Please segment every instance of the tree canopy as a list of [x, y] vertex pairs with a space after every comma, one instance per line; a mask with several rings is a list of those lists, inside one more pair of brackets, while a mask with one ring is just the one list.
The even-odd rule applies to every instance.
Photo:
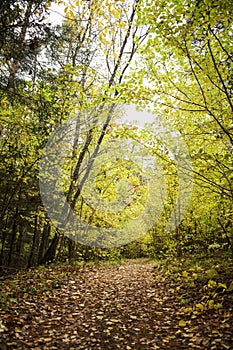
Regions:
[[[34, 266], [58, 259], [92, 259], [131, 254], [152, 255], [174, 254], [179, 256], [188, 252], [232, 251], [233, 193], [232, 181], [233, 177], [233, 152], [232, 49], [232, 0], [217, 1], [172, 0], [166, 1], [138, 0], [54, 1], [64, 7], [64, 20], [59, 24], [50, 23], [49, 10], [53, 1], [23, 1], [2, 1], [0, 8], [0, 87], [1, 109], [0, 116], [1, 146], [0, 223], [0, 265], [2, 270]], [[111, 142], [121, 146], [127, 144], [142, 158], [149, 154], [158, 165], [156, 188], [155, 205], [151, 207], [151, 222], [149, 231], [141, 226], [142, 236], [135, 241], [116, 248], [112, 237], [112, 247], [97, 249], [94, 243], [96, 228], [122, 228], [141, 214], [147, 204], [149, 183], [141, 165], [123, 156], [120, 152], [104, 161], [91, 183], [91, 174], [103, 152], [107, 152]], [[57, 158], [53, 170], [62, 168], [62, 176], [58, 179], [54, 174], [46, 179], [47, 183], [63, 193], [65, 198], [63, 209], [56, 208], [58, 223], [51, 219], [49, 213], [42, 200], [39, 186], [41, 163], [48, 141], [59, 136], [56, 130], [63, 130], [62, 138], [66, 137], [66, 125], [72, 120], [74, 139], [63, 163]], [[144, 109], [149, 109], [161, 123], [159, 132], [154, 131], [155, 124], [148, 122], [143, 129], [138, 125], [117, 123], [117, 118], [122, 113], [121, 104], [134, 104]], [[59, 228], [59, 219], [69, 220], [71, 210], [76, 216], [95, 228], [87, 245], [74, 239], [75, 234]], [[100, 211], [93, 203], [85, 201], [85, 191], [89, 191], [89, 184], [107, 206], [118, 198], [118, 189], [132, 198], [117, 212]], [[170, 130], [174, 130], [173, 140], [177, 134], [187, 149], [187, 159], [180, 151], [181, 144], [177, 143], [168, 149]], [[152, 218], [160, 202], [162, 209], [157, 219]], [[168, 230], [168, 223], [172, 216], [174, 224], [173, 230]], [[188, 185], [193, 182], [192, 197], [188, 195]], [[49, 194], [51, 207], [57, 191]], [[182, 162], [179, 169], [176, 162], [182, 156]], [[186, 197], [189, 205], [183, 214]], [[63, 154], [59, 143], [56, 153]], [[136, 229], [127, 234], [132, 238]], [[184, 193], [179, 197], [179, 190]]]

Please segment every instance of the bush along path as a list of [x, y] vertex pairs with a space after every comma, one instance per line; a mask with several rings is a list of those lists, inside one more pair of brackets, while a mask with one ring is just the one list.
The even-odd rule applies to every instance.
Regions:
[[139, 259], [129, 261], [123, 265], [113, 266], [83, 266], [78, 268], [71, 265], [45, 267], [21, 273], [1, 281], [0, 344], [0, 349], [107, 349], [111, 350], [118, 349], [124, 350], [137, 349], [143, 350], [156, 349], [232, 349], [232, 283], [225, 284], [209, 278], [204, 282], [200, 279], [201, 271], [195, 268], [179, 273], [169, 273], [158, 268], [156, 264]]

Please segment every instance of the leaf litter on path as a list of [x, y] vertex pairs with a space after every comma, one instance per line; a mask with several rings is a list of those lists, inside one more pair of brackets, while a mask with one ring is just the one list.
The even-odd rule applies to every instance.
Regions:
[[[141, 260], [136, 261], [132, 260], [126, 264], [118, 266], [90, 267], [79, 269], [71, 268], [67, 271], [62, 268], [53, 270], [41, 271], [43, 277], [40, 281], [34, 279], [35, 274], [31, 272], [15, 279], [13, 284], [7, 280], [3, 285], [6, 294], [0, 315], [0, 349], [77, 349], [110, 350], [119, 349], [123, 350], [182, 349], [231, 349], [232, 331], [230, 324], [232, 319], [232, 310], [221, 310], [194, 315], [185, 315], [179, 302], [180, 295], [175, 292], [174, 282], [164, 277], [154, 264]], [[17, 291], [17, 284], [20, 293], [12, 293], [13, 285]], [[30, 280], [30, 290], [27, 284], [27, 275]]]

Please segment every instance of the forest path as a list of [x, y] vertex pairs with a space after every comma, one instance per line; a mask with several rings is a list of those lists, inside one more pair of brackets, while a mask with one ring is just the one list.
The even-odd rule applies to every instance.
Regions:
[[[69, 279], [65, 283], [42, 294], [35, 294], [31, 299], [26, 298], [22, 299], [15, 309], [4, 313], [2, 319], [7, 329], [1, 333], [4, 343], [0, 344], [0, 349], [95, 349], [111, 350], [118, 349], [125, 350], [136, 349], [140, 350], [159, 349], [230, 349], [228, 335], [223, 315], [212, 315], [185, 318], [182, 312], [175, 286], [166, 279], [164, 279], [155, 265], [144, 260], [132, 260], [125, 264], [120, 266], [85, 267], [80, 270], [74, 269], [70, 273]], [[222, 331], [226, 331], [224, 345], [218, 333]], [[33, 278], [30, 282], [33, 286]]]

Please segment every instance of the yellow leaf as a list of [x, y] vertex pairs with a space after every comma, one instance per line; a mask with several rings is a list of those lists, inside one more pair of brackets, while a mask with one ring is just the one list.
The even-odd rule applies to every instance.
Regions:
[[233, 280], [227, 290], [230, 291], [232, 291], [233, 289]]
[[116, 319], [110, 319], [111, 322], [115, 323], [122, 322], [120, 320]]
[[115, 18], [118, 19], [121, 17], [121, 12], [116, 9], [112, 9], [112, 13]]
[[212, 288], [216, 287], [216, 283], [217, 284], [215, 281], [211, 280], [209, 280], [208, 283], [208, 287]]
[[197, 273], [193, 273], [193, 275], [192, 275], [194, 280], [196, 280], [198, 278], [198, 274]]
[[203, 304], [199, 303], [195, 305], [196, 307], [197, 308], [201, 310], [204, 310], [205, 306]]
[[220, 303], [218, 303], [214, 305], [214, 309], [216, 309], [217, 310], [222, 308], [222, 304]]
[[179, 326], [181, 327], [185, 327], [186, 325], [186, 321], [182, 320], [179, 321]]
[[184, 308], [183, 311], [184, 313], [188, 313], [189, 314], [193, 312], [191, 311], [193, 311], [191, 307], [186, 307], [188, 308]]
[[44, 340], [42, 341], [48, 342], [52, 341], [52, 338], [51, 337], [47, 337], [42, 339]]

